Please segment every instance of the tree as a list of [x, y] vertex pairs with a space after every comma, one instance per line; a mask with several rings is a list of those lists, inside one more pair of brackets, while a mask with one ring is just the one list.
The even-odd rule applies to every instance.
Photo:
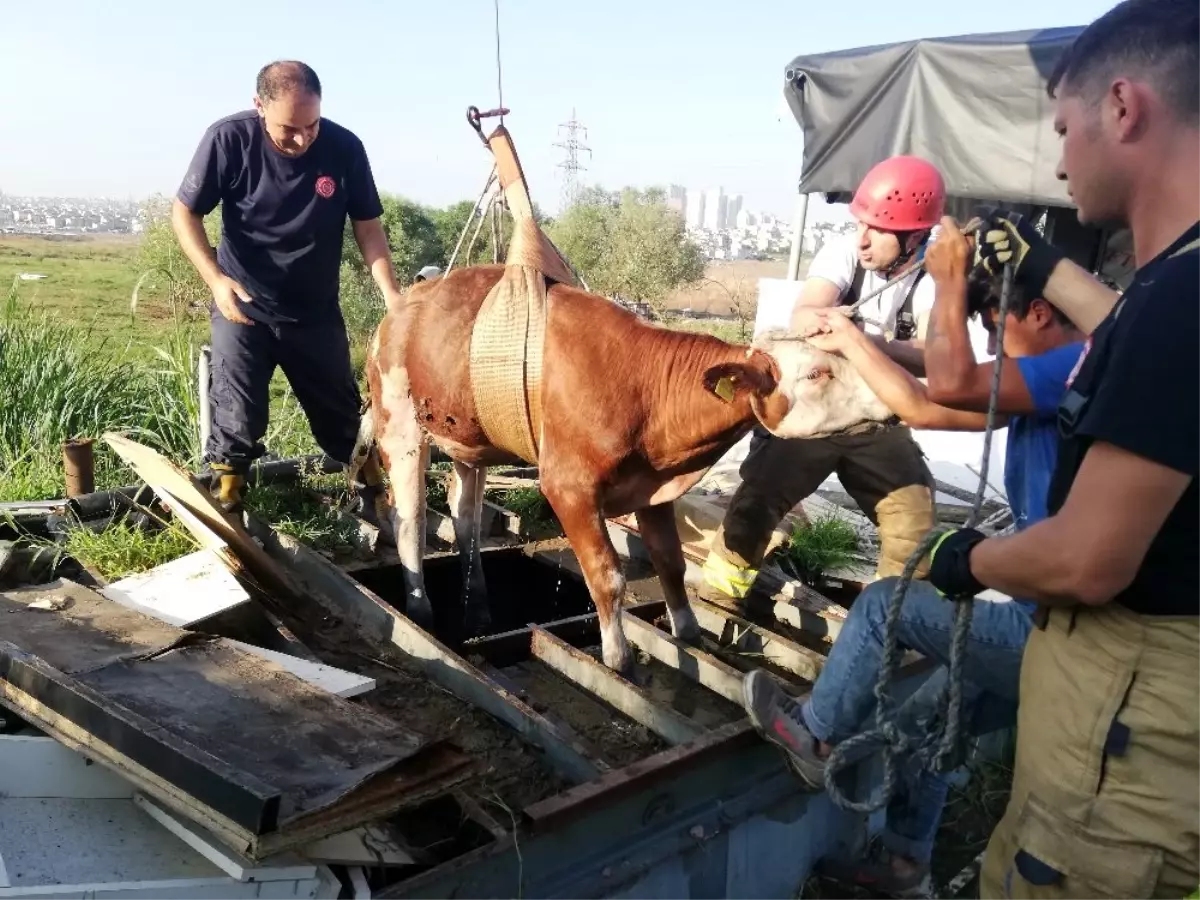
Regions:
[[677, 287], [694, 282], [704, 274], [705, 260], [699, 247], [687, 238], [681, 218], [665, 204], [663, 191], [627, 188], [617, 196], [596, 188], [587, 192], [548, 229], [552, 239], [594, 291], [648, 304], [660, 312], [664, 298]]
[[[455, 262], [456, 267], [474, 264], [491, 263], [495, 261], [504, 262], [506, 250], [510, 246], [513, 232], [513, 220], [506, 210], [499, 208], [500, 244], [499, 254], [495, 254], [492, 217], [496, 207], [488, 212], [488, 219], [480, 228], [478, 217], [471, 218], [476, 205], [470, 200], [464, 200], [443, 209], [431, 211], [443, 248], [443, 266], [449, 263], [460, 238], [470, 221], [470, 227], [467, 231]], [[533, 211], [535, 220], [545, 228], [549, 220], [534, 202]], [[478, 226], [478, 234], [472, 248], [471, 240]]]
[[[399, 284], [409, 284], [423, 265], [443, 265], [441, 241], [434, 219], [435, 211], [402, 197], [382, 194], [381, 201], [383, 209], [381, 219]], [[356, 287], [364, 290], [370, 283], [370, 278], [354, 238], [351, 224], [347, 221], [343, 249], [343, 275], [349, 270]]]

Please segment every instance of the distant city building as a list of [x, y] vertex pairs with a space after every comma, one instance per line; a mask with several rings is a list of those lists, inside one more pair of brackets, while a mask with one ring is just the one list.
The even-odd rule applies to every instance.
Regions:
[[753, 229], [757, 223], [757, 216], [744, 209], [740, 209], [736, 215], [735, 227], [740, 231], [747, 231]]
[[667, 192], [667, 206], [675, 211], [686, 220], [687, 192], [683, 186], [675, 185], [669, 185]]
[[705, 192], [703, 222], [704, 228], [711, 231], [721, 231], [724, 227], [727, 201], [722, 188], [718, 187]]
[[704, 218], [706, 197], [704, 193], [693, 189], [688, 189], [685, 196], [685, 224], [690, 229], [696, 230], [705, 227]]
[[737, 228], [737, 218], [742, 209], [743, 201], [743, 196], [739, 194], [730, 196], [727, 200], [723, 227], [729, 229]]

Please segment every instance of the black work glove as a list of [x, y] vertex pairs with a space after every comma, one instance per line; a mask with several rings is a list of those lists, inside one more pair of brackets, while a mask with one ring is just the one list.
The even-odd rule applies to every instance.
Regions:
[[985, 535], [974, 529], [953, 529], [941, 536], [930, 551], [930, 567], [927, 581], [947, 598], [953, 600], [971, 599], [984, 590], [984, 586], [971, 573], [969, 558], [971, 550], [979, 543], [985, 539]]
[[1028, 297], [1044, 299], [1045, 287], [1052, 271], [1066, 255], [1046, 241], [1027, 218], [1015, 212], [991, 208], [981, 208], [976, 213], [985, 223], [977, 232], [975, 263], [989, 274], [997, 277], [1001, 275], [1005, 264], [1012, 262], [1014, 282], [1020, 284]]

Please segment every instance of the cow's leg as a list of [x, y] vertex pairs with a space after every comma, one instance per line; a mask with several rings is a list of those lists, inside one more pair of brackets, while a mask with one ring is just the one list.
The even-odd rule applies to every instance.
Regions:
[[481, 518], [486, 478], [486, 467], [476, 467], [455, 462], [453, 479], [448, 500], [453, 520], [455, 537], [462, 569], [462, 594], [465, 627], [469, 637], [485, 633], [491, 623], [491, 619], [480, 549], [481, 537]]
[[389, 477], [391, 500], [391, 528], [403, 568], [406, 593], [405, 611], [410, 619], [425, 628], [433, 627], [432, 609], [425, 589], [422, 564], [425, 553], [425, 475], [429, 460], [429, 446], [419, 426], [409, 389], [407, 374], [401, 367], [381, 373], [378, 403], [387, 411], [387, 416], [378, 416], [378, 447]]
[[640, 535], [660, 580], [666, 602], [673, 635], [680, 640], [695, 641], [700, 637], [700, 628], [694, 613], [689, 604], [684, 584], [686, 565], [675, 519], [673, 503], [668, 502], [646, 507], [637, 511], [636, 515]]
[[612, 544], [593, 493], [559, 489], [543, 478], [543, 492], [559, 520], [579, 562], [596, 609], [601, 631], [603, 661], [608, 667], [618, 672], [628, 672], [632, 667], [632, 656], [622, 628], [621, 619], [626, 583], [619, 558]]

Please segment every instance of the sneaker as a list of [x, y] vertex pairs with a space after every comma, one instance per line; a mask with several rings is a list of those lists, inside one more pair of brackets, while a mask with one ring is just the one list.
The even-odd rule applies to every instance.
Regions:
[[893, 866], [893, 855], [877, 840], [871, 847], [866, 857], [853, 861], [830, 859], [820, 861], [815, 868], [816, 874], [848, 886], [855, 886], [869, 890], [873, 896], [884, 896], [896, 898], [927, 898], [932, 896], [932, 883], [929, 863], [916, 865], [908, 874], [899, 874]]
[[785, 751], [794, 771], [813, 788], [820, 790], [824, 785], [825, 761], [817, 755], [817, 740], [804, 724], [800, 712], [800, 704], [785, 693], [765, 670], [755, 670], [743, 678], [743, 704], [754, 727], [767, 740]]

